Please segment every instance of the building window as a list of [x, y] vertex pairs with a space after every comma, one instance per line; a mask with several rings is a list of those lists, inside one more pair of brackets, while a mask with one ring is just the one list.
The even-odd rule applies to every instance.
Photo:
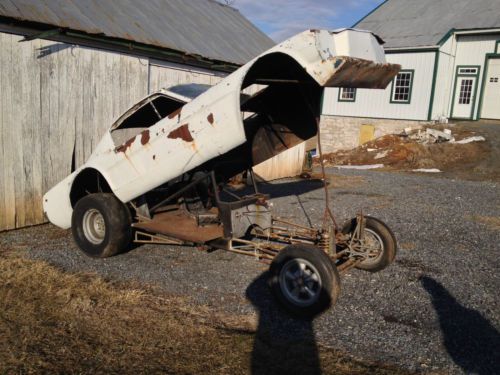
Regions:
[[473, 81], [472, 79], [462, 79], [461, 84], [459, 96], [459, 104], [470, 104], [471, 100]]
[[350, 102], [354, 102], [356, 98], [356, 88], [340, 88], [339, 91], [339, 96], [338, 101]]
[[410, 103], [411, 99], [411, 94], [413, 82], [414, 72], [413, 70], [404, 70], [399, 72], [392, 84], [391, 103]]
[[469, 75], [474, 75], [478, 74], [478, 68], [474, 68], [468, 67], [466, 68], [459, 68], [458, 70], [458, 74]]

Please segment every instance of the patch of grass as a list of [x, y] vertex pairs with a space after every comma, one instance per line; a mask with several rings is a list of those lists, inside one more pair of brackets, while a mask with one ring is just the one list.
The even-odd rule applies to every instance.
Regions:
[[400, 243], [399, 246], [402, 250], [416, 250], [417, 246], [416, 243], [412, 242], [402, 242], [404, 243]]
[[472, 222], [473, 221], [478, 222], [487, 226], [489, 230], [496, 231], [500, 231], [500, 217], [482, 216], [478, 215], [475, 215], [471, 217]]
[[[252, 351], [261, 358], [260, 373], [308, 373], [311, 369], [301, 368], [308, 360], [300, 357], [304, 347], [301, 342], [271, 344], [255, 339], [256, 318], [251, 316], [229, 316], [214, 312], [203, 306], [196, 306], [181, 298], [164, 296], [154, 291], [131, 285], [114, 284], [92, 275], [65, 273], [43, 262], [27, 260], [12, 253], [8, 255], [0, 250], [0, 373], [108, 373], [231, 374], [251, 374]], [[323, 373], [334, 374], [385, 374], [408, 373], [396, 368], [354, 359], [328, 348], [319, 347], [319, 354]]]

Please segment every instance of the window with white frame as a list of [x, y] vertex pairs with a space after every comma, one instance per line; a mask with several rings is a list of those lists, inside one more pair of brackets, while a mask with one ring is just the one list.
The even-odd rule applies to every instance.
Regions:
[[356, 98], [356, 88], [340, 88], [339, 91], [339, 101], [341, 101], [354, 102]]
[[459, 104], [470, 104], [471, 102], [473, 83], [473, 79], [462, 79], [460, 87], [459, 98]]
[[401, 70], [398, 74], [393, 82], [392, 88], [391, 99], [391, 103], [410, 103], [411, 99], [411, 94], [413, 82], [414, 74], [414, 70]]

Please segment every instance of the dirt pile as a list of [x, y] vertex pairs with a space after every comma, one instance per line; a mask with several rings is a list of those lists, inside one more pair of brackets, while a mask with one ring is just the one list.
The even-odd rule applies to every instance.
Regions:
[[[432, 169], [444, 172], [450, 171], [471, 170], [482, 161], [487, 158], [490, 152], [490, 146], [488, 140], [482, 141], [471, 141], [467, 143], [461, 143], [478, 136], [474, 131], [460, 129], [453, 129], [451, 140], [429, 136], [429, 132], [425, 129], [419, 133], [415, 131], [405, 134], [384, 136], [351, 150], [340, 151], [324, 155], [327, 166], [351, 166], [383, 164], [384, 169], [394, 170], [413, 171], [417, 169]], [[443, 127], [433, 127], [428, 129], [443, 131]], [[319, 163], [318, 158], [314, 162]]]

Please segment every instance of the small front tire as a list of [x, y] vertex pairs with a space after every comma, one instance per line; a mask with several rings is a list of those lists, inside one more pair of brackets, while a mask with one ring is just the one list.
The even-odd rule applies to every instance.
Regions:
[[340, 292], [340, 280], [337, 270], [327, 254], [315, 247], [304, 245], [291, 245], [280, 251], [271, 264], [269, 284], [274, 295], [284, 308], [293, 315], [298, 317], [311, 318], [323, 312], [329, 307], [334, 305]]
[[72, 219], [72, 231], [74, 239], [79, 248], [87, 255], [92, 257], [101, 258], [113, 256], [126, 249], [130, 244], [132, 236], [131, 219], [131, 214], [127, 207], [112, 194], [108, 193], [97, 193], [85, 196], [77, 202], [73, 210]]
[[[365, 229], [361, 246], [367, 249], [373, 249], [366, 259], [356, 265], [356, 268], [362, 269], [371, 272], [377, 272], [384, 269], [394, 261], [397, 250], [397, 244], [395, 236], [388, 226], [382, 220], [372, 217], [365, 217]], [[357, 224], [357, 219], [354, 218], [344, 226], [342, 232], [345, 234], [353, 234]]]

